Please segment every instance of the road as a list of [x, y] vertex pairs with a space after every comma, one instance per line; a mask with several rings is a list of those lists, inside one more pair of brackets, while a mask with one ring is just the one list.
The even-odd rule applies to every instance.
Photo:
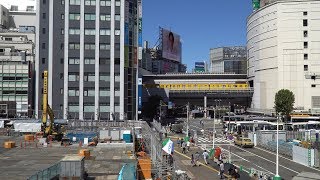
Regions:
[[[229, 155], [229, 147], [231, 152], [231, 161], [236, 165], [245, 167], [248, 169], [253, 168], [267, 174], [275, 175], [276, 167], [276, 154], [258, 147], [252, 148], [242, 148], [234, 145], [233, 143], [230, 145], [228, 140], [225, 140], [222, 136], [222, 125], [216, 125], [217, 137], [215, 143], [216, 145], [221, 147], [224, 151], [227, 156]], [[315, 173], [320, 174], [320, 170], [302, 165], [295, 162], [283, 156], [279, 156], [279, 172], [280, 176], [284, 179], [291, 179], [299, 173], [302, 172], [311, 172]], [[189, 125], [191, 132], [197, 132], [198, 140], [198, 146], [203, 148], [212, 147], [212, 140], [209, 139], [207, 134], [212, 130], [213, 124], [212, 120], [204, 120], [204, 126], [200, 125], [200, 120], [190, 120]], [[204, 129], [206, 134], [203, 139], [201, 129]]]

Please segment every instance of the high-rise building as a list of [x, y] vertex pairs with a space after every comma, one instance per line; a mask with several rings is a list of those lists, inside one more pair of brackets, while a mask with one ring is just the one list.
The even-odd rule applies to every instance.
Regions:
[[241, 74], [246, 74], [247, 72], [247, 64], [246, 51], [246, 47], [240, 46], [235, 46], [233, 47], [226, 47], [214, 48], [210, 49], [210, 64], [211, 72], [214, 73], [222, 73]]
[[0, 0], [0, 5], [2, 5], [0, 9], [1, 12], [0, 17], [0, 24], [3, 29], [15, 28], [19, 28], [21, 26], [29, 27], [34, 28], [36, 25], [36, 0]]
[[248, 77], [254, 89], [254, 93], [252, 103], [252, 108], [259, 109], [273, 109], [274, 105], [274, 98], [277, 91], [283, 89], [289, 89], [295, 94], [295, 102], [294, 107], [297, 109], [315, 111], [320, 110], [320, 66], [319, 62], [320, 54], [320, 38], [319, 34], [320, 28], [320, 23], [319, 19], [320, 13], [320, 1], [316, 0], [289, 0], [283, 1], [269, 0], [265, 0], [260, 8], [256, 9], [247, 19], [247, 37], [248, 71]]
[[101, 119], [119, 120], [128, 119], [132, 119], [136, 117], [136, 88], [137, 64], [141, 48], [137, 48], [142, 46], [141, 37], [141, 0], [41, 0], [37, 9], [38, 22], [39, 26], [37, 30], [38, 37], [37, 44], [38, 45], [36, 71], [38, 80], [36, 96], [37, 108], [41, 116], [42, 88], [43, 82], [41, 73], [47, 69], [49, 74], [48, 83], [48, 102], [55, 113], [55, 116], [61, 118], [92, 119], [96, 120]]

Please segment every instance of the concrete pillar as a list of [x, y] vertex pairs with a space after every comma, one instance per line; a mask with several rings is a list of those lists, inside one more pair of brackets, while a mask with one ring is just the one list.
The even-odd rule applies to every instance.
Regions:
[[207, 118], [207, 97], [205, 94], [204, 99], [204, 118]]

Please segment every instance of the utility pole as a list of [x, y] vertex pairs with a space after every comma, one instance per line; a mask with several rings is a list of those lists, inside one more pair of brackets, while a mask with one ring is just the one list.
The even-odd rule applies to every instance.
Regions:
[[187, 108], [187, 128], [186, 133], [187, 131], [186, 135], [188, 138], [189, 134], [189, 103], [188, 101]]
[[231, 108], [230, 105], [230, 101], [229, 104], [229, 111], [228, 115], [229, 119], [228, 130], [231, 134], [230, 123], [230, 112]]
[[215, 147], [215, 117], [216, 111], [215, 113], [216, 109], [217, 108], [214, 108], [214, 112], [213, 121], [213, 150]]
[[277, 134], [276, 138], [277, 140], [277, 144], [276, 148], [277, 146], [276, 153], [276, 174], [273, 179], [274, 180], [279, 180], [283, 179], [279, 176], [279, 123], [280, 115], [278, 115], [277, 122]]
[[160, 106], [159, 119], [159, 123], [161, 123], [161, 118], [162, 110], [161, 112], [162, 108], [162, 102], [161, 104], [162, 101], [160, 99]]

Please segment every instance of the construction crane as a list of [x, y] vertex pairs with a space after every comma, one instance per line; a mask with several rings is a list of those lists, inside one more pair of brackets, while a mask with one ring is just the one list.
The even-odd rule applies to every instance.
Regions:
[[[61, 140], [63, 136], [62, 129], [60, 126], [55, 126], [54, 121], [54, 115], [53, 111], [49, 105], [48, 102], [48, 71], [44, 71], [43, 74], [43, 101], [42, 106], [43, 104], [42, 111], [42, 128], [44, 136], [45, 137], [49, 136], [50, 135], [54, 136], [54, 139], [59, 141]], [[49, 116], [50, 122], [48, 126], [47, 124], [48, 114]]]

